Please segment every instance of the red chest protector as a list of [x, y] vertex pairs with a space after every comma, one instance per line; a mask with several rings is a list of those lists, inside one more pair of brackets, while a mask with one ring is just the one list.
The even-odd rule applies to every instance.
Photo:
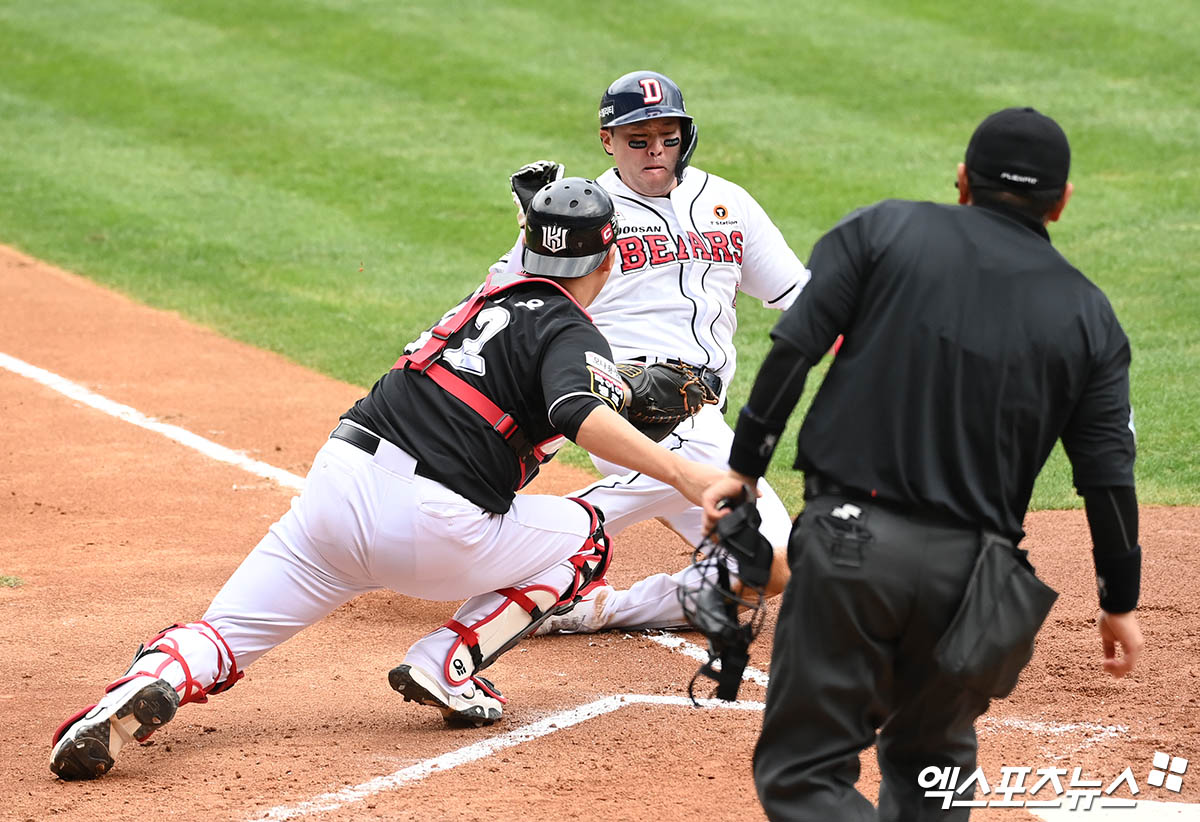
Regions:
[[499, 293], [525, 284], [538, 283], [551, 285], [574, 303], [588, 316], [586, 312], [570, 294], [558, 284], [549, 279], [516, 275], [489, 275], [478, 291], [449, 319], [431, 329], [429, 338], [417, 351], [400, 357], [392, 368], [415, 371], [428, 377], [479, 415], [506, 441], [516, 456], [521, 470], [517, 490], [525, 485], [539, 466], [550, 459], [562, 443], [563, 437], [556, 436], [540, 443], [533, 443], [519, 427], [517, 421], [484, 394], [438, 362], [449, 338], [472, 321], [488, 300]]

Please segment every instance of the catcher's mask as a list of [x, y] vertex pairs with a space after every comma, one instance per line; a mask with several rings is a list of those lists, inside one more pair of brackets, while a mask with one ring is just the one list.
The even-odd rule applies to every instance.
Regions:
[[693, 119], [686, 111], [682, 92], [674, 82], [664, 75], [657, 72], [643, 70], [626, 74], [614, 81], [602, 95], [599, 108], [600, 127], [605, 129], [647, 120], [672, 117], [680, 119], [682, 138], [679, 158], [675, 171], [676, 178], [681, 180], [684, 170], [688, 165], [698, 140], [698, 131]]
[[522, 268], [526, 273], [540, 276], [574, 278], [585, 276], [601, 264], [617, 237], [617, 222], [614, 205], [609, 195], [594, 181], [578, 177], [569, 177], [549, 183], [534, 195], [526, 211]]
[[[719, 507], [733, 509], [718, 521], [715, 529], [697, 548], [693, 558], [696, 580], [679, 587], [678, 594], [683, 611], [690, 624], [707, 637], [709, 659], [699, 669], [689, 685], [689, 696], [695, 701], [694, 688], [697, 679], [702, 675], [717, 681], [716, 698], [731, 701], [736, 700], [743, 672], [748, 661], [748, 647], [761, 629], [765, 616], [763, 593], [768, 583], [773, 557], [773, 548], [758, 530], [761, 523], [753, 489], [744, 487], [742, 501], [724, 500]], [[719, 670], [714, 664], [718, 659], [721, 664]]]

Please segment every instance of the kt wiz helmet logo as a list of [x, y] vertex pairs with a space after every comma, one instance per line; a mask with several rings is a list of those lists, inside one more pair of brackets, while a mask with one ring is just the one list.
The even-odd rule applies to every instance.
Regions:
[[552, 253], [556, 253], [566, 248], [566, 236], [567, 228], [560, 226], [547, 225], [543, 227], [543, 244], [546, 250]]

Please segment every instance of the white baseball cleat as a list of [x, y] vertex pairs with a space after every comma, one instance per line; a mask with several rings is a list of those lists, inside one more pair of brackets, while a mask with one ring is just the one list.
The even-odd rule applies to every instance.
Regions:
[[54, 734], [50, 769], [63, 780], [94, 779], [109, 771], [122, 747], [130, 741], [142, 742], [174, 717], [180, 701], [179, 693], [164, 680], [143, 674], [112, 684], [100, 702], [68, 719]]
[[457, 695], [446, 692], [434, 678], [418, 667], [407, 664], [401, 664], [390, 671], [388, 677], [391, 687], [409, 701], [438, 708], [447, 723], [480, 727], [492, 724], [502, 718], [504, 705], [507, 701], [489, 680], [477, 675], [470, 678], [467, 691]]
[[602, 630], [607, 622], [603, 617], [604, 606], [608, 596], [615, 589], [602, 578], [584, 588], [582, 598], [567, 610], [549, 617], [533, 632], [532, 636], [541, 636], [552, 633], [593, 633]]

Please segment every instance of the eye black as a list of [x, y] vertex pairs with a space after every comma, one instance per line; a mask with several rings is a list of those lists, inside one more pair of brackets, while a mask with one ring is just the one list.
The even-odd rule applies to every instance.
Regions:
[[628, 144], [631, 148], [636, 149], [643, 149], [647, 147], [648, 143], [646, 140], [630, 140]]
[[664, 146], [669, 147], [673, 147], [680, 144], [682, 138], [676, 137], [664, 139]]

